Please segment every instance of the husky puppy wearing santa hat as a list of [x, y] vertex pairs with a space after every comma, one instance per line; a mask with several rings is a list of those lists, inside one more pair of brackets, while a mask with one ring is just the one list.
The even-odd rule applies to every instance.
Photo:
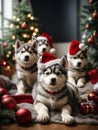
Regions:
[[45, 52], [51, 53], [54, 54], [56, 50], [55, 49], [54, 47], [53, 49], [53, 41], [51, 36], [45, 32], [44, 32], [39, 36], [37, 37], [33, 36], [32, 39], [32, 43], [36, 50], [37, 50], [38, 56], [39, 57]]
[[83, 87], [86, 82], [86, 68], [85, 70], [87, 63], [87, 46], [82, 43], [78, 42], [80, 41], [74, 40], [73, 40], [70, 45], [68, 55], [68, 82], [72, 83], [73, 85], [79, 87]]
[[[78, 89], [75, 87], [67, 86], [67, 58], [68, 57], [64, 56], [59, 59], [58, 59], [54, 56], [51, 54], [47, 53], [43, 53], [43, 55], [39, 58], [38, 63], [38, 86], [36, 87], [37, 89], [36, 96], [35, 100], [34, 107], [37, 113], [37, 121], [43, 123], [49, 122], [50, 116], [49, 112], [51, 111], [60, 110], [61, 114], [61, 119], [63, 123], [67, 125], [71, 125], [75, 120], [73, 116], [72, 115], [73, 103], [78, 103], [79, 99], [80, 98], [75, 95], [78, 95]], [[70, 92], [69, 90], [70, 87]]]

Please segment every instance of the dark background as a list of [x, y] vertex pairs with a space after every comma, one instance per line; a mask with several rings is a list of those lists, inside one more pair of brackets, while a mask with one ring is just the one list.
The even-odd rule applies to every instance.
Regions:
[[34, 14], [35, 16], [39, 18], [39, 22], [40, 22], [42, 26], [41, 28], [41, 32], [46, 32], [52, 36], [54, 42], [61, 42], [72, 41], [74, 39], [80, 40], [80, 18], [79, 14], [80, 8], [81, 5], [79, 4], [81, 3], [80, 0], [30, 0]]

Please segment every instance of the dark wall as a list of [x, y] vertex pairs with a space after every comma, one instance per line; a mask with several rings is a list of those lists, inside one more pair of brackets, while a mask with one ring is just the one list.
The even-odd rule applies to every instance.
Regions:
[[42, 24], [41, 31], [42, 32], [46, 32], [52, 36], [53, 37], [53, 41], [56, 42], [70, 41], [74, 39], [79, 39], [78, 26], [78, 16], [77, 11], [78, 3], [76, 3], [80, 0], [31, 0], [31, 3], [34, 14], [36, 16], [39, 18], [39, 22]]

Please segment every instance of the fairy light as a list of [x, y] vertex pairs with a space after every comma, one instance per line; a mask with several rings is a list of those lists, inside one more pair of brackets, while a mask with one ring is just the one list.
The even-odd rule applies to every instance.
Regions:
[[32, 26], [31, 25], [30, 30], [33, 30], [35, 28]]
[[40, 29], [36, 28], [33, 30], [37, 33], [39, 30]]
[[29, 17], [31, 17], [31, 14], [26, 15]]
[[25, 34], [21, 35], [25, 38], [27, 38], [27, 34]]
[[12, 35], [12, 39], [14, 40], [16, 38], [15, 35]]
[[16, 21], [19, 22], [20, 20], [20, 18], [17, 18]]
[[17, 25], [16, 28], [19, 29], [19, 25]]
[[33, 40], [29, 40], [28, 43], [31, 43], [32, 41]]
[[6, 68], [6, 70], [10, 70], [11, 68], [9, 64]]
[[15, 61], [15, 57], [13, 55], [12, 60]]
[[29, 18], [32, 20], [34, 20], [34, 17], [32, 16]]
[[36, 32], [35, 32], [31, 35], [36, 36]]
[[8, 54], [11, 55], [11, 51], [8, 51]]
[[9, 58], [9, 54], [7, 54], [6, 57]]
[[13, 28], [15, 26], [12, 24], [10, 24], [10, 28]]
[[14, 19], [16, 19], [16, 16], [11, 17]]

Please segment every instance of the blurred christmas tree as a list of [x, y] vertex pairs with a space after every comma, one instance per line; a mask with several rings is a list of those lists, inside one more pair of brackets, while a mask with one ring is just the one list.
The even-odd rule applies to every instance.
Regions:
[[88, 5], [83, 6], [81, 15], [83, 22], [81, 26], [82, 32], [83, 33], [82, 38], [82, 42], [86, 44], [88, 47], [88, 69], [97, 68], [98, 68], [98, 0], [88, 0]]
[[33, 13], [28, 0], [22, 0], [20, 3], [15, 6], [15, 8], [13, 8], [14, 14], [14, 15], [11, 19], [3, 18], [8, 21], [8, 26], [7, 28], [3, 28], [4, 35], [2, 39], [0, 39], [0, 42], [2, 42], [3, 49], [2, 54], [2, 59], [1, 57], [2, 62], [2, 66], [5, 67], [6, 70], [11, 71], [12, 71], [11, 65], [12, 66], [13, 66], [15, 62], [14, 55], [14, 45], [16, 40], [18, 39], [24, 42], [31, 42], [32, 36], [32, 35], [35, 36], [39, 34], [39, 30], [40, 24], [38, 23], [38, 19], [34, 17]]

